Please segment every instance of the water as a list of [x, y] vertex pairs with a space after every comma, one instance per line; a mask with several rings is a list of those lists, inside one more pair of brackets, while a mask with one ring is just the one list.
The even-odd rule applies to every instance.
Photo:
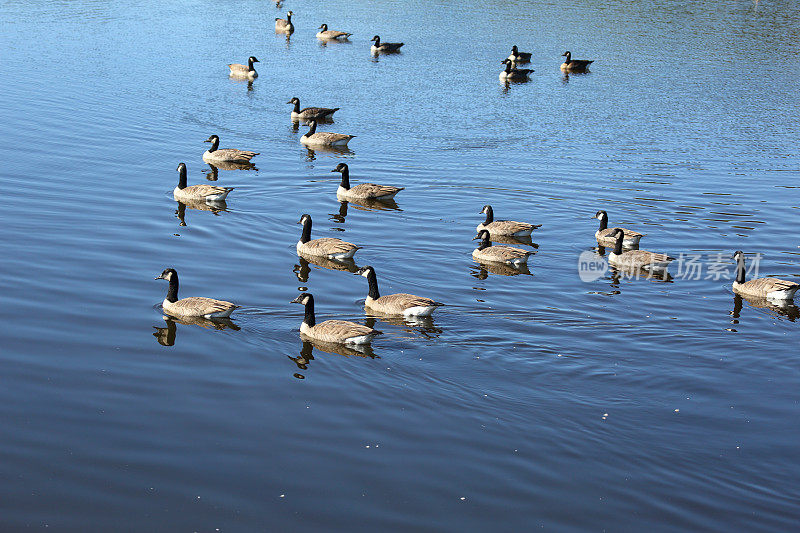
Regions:
[[[797, 125], [800, 121], [799, 7], [793, 2], [339, 2], [287, 2], [281, 12], [268, 2], [6, 2], [0, 7], [2, 62], [4, 246], [0, 407], [0, 523], [4, 529], [216, 531], [291, 530], [677, 530], [790, 530], [799, 516], [797, 315], [735, 300], [728, 279], [685, 279], [674, 265], [670, 283], [617, 278], [610, 270], [589, 284], [577, 277], [578, 255], [594, 250], [595, 211], [608, 209], [612, 222], [644, 231], [644, 249], [726, 258], [736, 249], [762, 254], [760, 274], [800, 279]], [[447, 302], [428, 325], [376, 320], [383, 334], [366, 354], [302, 343], [298, 331], [303, 309], [288, 302], [305, 287], [316, 296], [319, 317], [363, 320], [366, 279], [300, 262], [294, 251], [302, 212], [314, 217], [314, 237], [337, 236], [364, 246], [355, 262], [375, 266], [382, 293], [412, 292]], [[539, 223], [529, 275], [504, 276], [471, 261], [474, 229], [487, 202], [499, 217]], [[190, 183], [208, 182], [202, 141], [214, 132], [225, 146], [255, 150], [257, 171], [218, 171], [218, 184], [236, 187], [222, 212], [185, 208], [182, 226], [172, 194], [178, 161], [187, 162]], [[229, 328], [165, 322], [159, 307], [167, 286], [152, 279], [169, 265], [181, 274], [181, 296], [206, 295], [242, 304]], [[295, 95], [305, 104], [342, 107], [326, 130], [354, 134], [349, 153], [310, 152], [301, 146], [285, 103]], [[390, 208], [379, 210], [337, 203], [335, 165], [348, 162], [353, 180], [406, 186]], [[513, 43], [534, 54], [532, 81], [505, 87], [496, 78]], [[253, 86], [227, 79], [227, 65], [252, 55], [262, 60]], [[595, 62], [591, 74], [564, 77], [557, 68], [564, 50]], [[374, 35], [407, 42], [400, 55], [371, 58], [368, 41]], [[355, 33], [350, 43], [319, 44], [313, 36], [320, 23]], [[297, 30], [290, 40], [273, 34], [273, 18], [292, 8]]]

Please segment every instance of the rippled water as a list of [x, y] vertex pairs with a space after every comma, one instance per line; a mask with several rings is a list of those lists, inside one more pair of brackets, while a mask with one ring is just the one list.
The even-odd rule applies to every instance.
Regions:
[[[440, 530], [790, 530], [800, 517], [798, 314], [734, 299], [728, 279], [691, 279], [673, 265], [669, 282], [621, 278], [611, 271], [588, 283], [578, 277], [579, 254], [597, 261], [594, 212], [608, 209], [612, 222], [644, 231], [644, 249], [701, 256], [703, 268], [739, 249], [761, 255], [760, 274], [800, 280], [798, 124], [800, 120], [800, 9], [795, 2], [339, 2], [250, 2], [6, 2], [0, 6], [2, 63], [4, 269], [0, 371], [0, 523], [4, 529], [222, 531], [345, 529]], [[355, 263], [375, 265], [383, 294], [412, 291], [448, 303], [424, 324], [366, 319], [385, 333], [367, 353], [302, 343], [298, 331], [303, 309], [288, 302], [306, 288], [316, 296], [318, 316], [364, 321], [365, 279], [298, 260], [294, 248], [302, 212], [314, 217], [314, 237], [339, 236], [363, 246]], [[487, 202], [499, 217], [544, 224], [532, 238], [538, 247], [526, 274], [488, 269], [471, 260], [474, 229]], [[188, 163], [190, 184], [215, 177], [200, 157], [212, 132], [221, 136], [222, 146], [256, 150], [256, 170], [219, 170], [217, 184], [236, 187], [223, 211], [180, 208], [172, 199], [178, 161]], [[161, 318], [165, 284], [152, 278], [168, 265], [179, 269], [182, 296], [205, 295], [240, 303], [232, 324], [182, 324]], [[346, 154], [303, 149], [285, 102], [294, 95], [305, 104], [342, 107], [326, 130], [357, 135]], [[352, 179], [405, 186], [394, 204], [379, 209], [337, 202], [334, 167], [339, 160], [350, 164]], [[500, 62], [514, 43], [533, 54], [531, 82], [506, 87], [498, 81]], [[258, 56], [260, 77], [253, 84], [228, 80], [226, 64], [252, 56]], [[594, 61], [590, 74], [565, 76], [558, 69], [563, 50]], [[349, 43], [320, 44], [313, 36], [320, 23], [355, 33]], [[401, 54], [372, 58], [368, 39], [406, 42]], [[292, 8], [297, 29], [290, 39], [273, 33], [273, 18]]]

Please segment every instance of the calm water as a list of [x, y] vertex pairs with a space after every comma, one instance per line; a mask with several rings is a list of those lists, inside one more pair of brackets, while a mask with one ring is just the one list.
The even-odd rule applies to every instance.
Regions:
[[[354, 530], [790, 530], [800, 517], [800, 376], [798, 315], [735, 300], [728, 279], [686, 279], [673, 264], [670, 283], [619, 278], [610, 271], [591, 283], [578, 278], [578, 256], [594, 250], [595, 210], [608, 209], [612, 222], [642, 230], [644, 249], [727, 258], [736, 249], [762, 254], [760, 274], [800, 280], [798, 125], [800, 121], [800, 9], [795, 1], [527, 2], [286, 1], [284, 11], [265, 1], [3, 2], [0, 47], [4, 251], [0, 407], [0, 529], [9, 530], [255, 531]], [[303, 309], [288, 302], [305, 287], [316, 295], [318, 315], [364, 321], [365, 279], [298, 261], [294, 248], [305, 211], [314, 217], [314, 236], [338, 236], [364, 246], [355, 262], [375, 266], [383, 293], [414, 292], [447, 302], [430, 324], [376, 321], [383, 333], [367, 354], [302, 343], [298, 331]], [[528, 276], [483, 270], [470, 256], [478, 210], [491, 202], [498, 217], [541, 223]], [[220, 134], [223, 146], [259, 151], [255, 170], [218, 171], [218, 184], [236, 187], [223, 211], [179, 210], [172, 198], [177, 162], [187, 162], [190, 183], [206, 182], [212, 171], [200, 158], [210, 133]], [[152, 279], [168, 265], [179, 269], [182, 296], [204, 295], [242, 304], [227, 329], [164, 321], [160, 308], [167, 286]], [[304, 104], [342, 107], [326, 130], [355, 134], [348, 153], [308, 152], [288, 118], [292, 95]], [[353, 179], [405, 186], [393, 207], [379, 210], [337, 203], [335, 164], [349, 162]], [[497, 81], [501, 61], [514, 42], [534, 55], [532, 81], [505, 87]], [[251, 86], [228, 79], [226, 63], [243, 61], [256, 54], [261, 75]], [[590, 74], [564, 77], [558, 68], [563, 50], [596, 61]], [[313, 35], [320, 23], [355, 33], [350, 43], [319, 44]], [[371, 58], [369, 37], [407, 43], [400, 55]], [[291, 39], [273, 34], [273, 18], [294, 9], [297, 30]]]

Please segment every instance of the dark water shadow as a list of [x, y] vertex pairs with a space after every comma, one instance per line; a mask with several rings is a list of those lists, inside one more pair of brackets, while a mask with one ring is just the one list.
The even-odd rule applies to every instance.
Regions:
[[199, 211], [207, 211], [217, 216], [224, 212], [228, 212], [226, 200], [210, 203], [200, 200], [194, 202], [190, 201], [187, 203], [177, 202], [177, 209], [175, 210], [175, 214], [180, 221], [179, 226], [187, 226], [186, 219], [186, 210], [187, 208]]
[[175, 317], [164, 315], [162, 317], [166, 323], [166, 327], [152, 326], [156, 331], [152, 333], [160, 345], [169, 347], [174, 345], [176, 341], [177, 329], [177, 324], [199, 326], [207, 329], [222, 330], [229, 329], [233, 331], [239, 331], [242, 329], [229, 318], [224, 318], [206, 319], [202, 317]]
[[494, 275], [507, 276], [532, 275], [526, 262], [517, 266], [503, 263], [489, 262], [484, 262], [473, 259], [474, 263], [470, 265], [470, 275], [478, 279], [483, 280], [488, 278], [490, 274]]
[[354, 274], [359, 268], [356, 264], [353, 259], [338, 260], [334, 260], [318, 256], [302, 255], [298, 254], [299, 264], [295, 264], [293, 269], [298, 281], [305, 283], [308, 281], [311, 269], [310, 266], [312, 264], [318, 267], [330, 270], [346, 271]]
[[800, 316], [800, 309], [791, 300], [773, 300], [765, 298], [751, 297], [747, 297], [734, 293], [734, 303], [732, 311], [728, 314], [732, 317], [731, 324], [738, 325], [743, 307], [743, 302], [746, 301], [750, 307], [757, 309], [763, 309], [767, 311], [769, 315], [776, 318], [787, 319], [792, 322], [797, 321]]
[[428, 339], [437, 338], [440, 336], [443, 330], [435, 325], [433, 316], [421, 317], [416, 317], [396, 315], [390, 315], [364, 309], [367, 314], [365, 324], [369, 327], [375, 329], [378, 320], [387, 324], [399, 327], [404, 331], [411, 334], [418, 334]]

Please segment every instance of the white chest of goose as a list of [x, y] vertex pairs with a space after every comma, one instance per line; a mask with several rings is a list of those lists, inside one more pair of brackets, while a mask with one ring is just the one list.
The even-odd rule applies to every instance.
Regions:
[[666, 270], [674, 258], [662, 253], [658, 253], [642, 250], [633, 250], [623, 251], [624, 230], [616, 227], [613, 232], [615, 240], [615, 247], [608, 257], [609, 263], [619, 268], [626, 269], [642, 269], [655, 272]]
[[733, 259], [737, 261], [737, 275], [735, 280], [732, 285], [733, 290], [744, 297], [759, 298], [764, 298], [770, 300], [788, 301], [793, 299], [795, 294], [800, 287], [800, 284], [786, 280], [771, 277], [751, 279], [747, 282], [745, 277], [746, 273], [744, 255], [742, 251], [736, 251], [733, 255]]
[[297, 253], [301, 255], [319, 256], [334, 260], [340, 260], [351, 259], [356, 252], [360, 247], [337, 238], [327, 238], [311, 239], [312, 220], [309, 214], [304, 214], [298, 223], [303, 225], [301, 237], [296, 246]]
[[260, 153], [255, 152], [230, 148], [219, 149], [220, 138], [216, 135], [211, 135], [205, 142], [212, 143], [211, 147], [203, 154], [203, 160], [208, 163], [223, 163], [223, 162], [244, 164], [249, 163], [251, 159]]
[[179, 280], [176, 270], [172, 268], [167, 268], [156, 279], [163, 279], [169, 282], [168, 292], [162, 304], [164, 312], [170, 315], [178, 317], [203, 317], [208, 319], [229, 317], [236, 308], [240, 307], [230, 302], [203, 297], [191, 297], [178, 299]]
[[476, 227], [476, 231], [487, 230], [491, 236], [508, 236], [521, 237], [530, 236], [533, 230], [542, 226], [538, 225], [514, 221], [504, 220], [494, 220], [493, 209], [491, 205], [485, 205], [482, 209], [480, 213], [486, 215], [485, 221]]
[[223, 187], [212, 185], [202, 184], [187, 186], [187, 171], [185, 163], [180, 163], [177, 168], [179, 175], [179, 181], [173, 192], [174, 199], [179, 202], [188, 203], [199, 201], [203, 201], [208, 203], [223, 201], [234, 188], [230, 187]]
[[309, 123], [309, 131], [302, 136], [300, 140], [301, 143], [308, 146], [330, 146], [337, 147], [346, 146], [351, 139], [355, 137], [354, 135], [347, 135], [338, 133], [326, 132], [316, 132], [317, 121], [312, 119]]
[[316, 323], [313, 294], [307, 293], [302, 293], [290, 303], [298, 303], [305, 306], [305, 315], [299, 331], [308, 338], [324, 342], [360, 345], [369, 343], [376, 336], [382, 334], [382, 332], [354, 322], [339, 320], [327, 320], [320, 323]]
[[534, 252], [515, 247], [500, 245], [491, 245], [489, 230], [481, 229], [473, 240], [480, 240], [479, 246], [472, 252], [472, 256], [476, 261], [501, 263], [516, 266], [527, 264], [528, 259]]
[[341, 182], [337, 190], [337, 198], [341, 200], [390, 200], [399, 192], [405, 188], [369, 183], [362, 183], [355, 186], [351, 187], [349, 179], [349, 168], [347, 164], [343, 163], [339, 163], [331, 172], [340, 172], [342, 176]]
[[365, 266], [355, 273], [368, 279], [369, 292], [365, 302], [365, 307], [379, 313], [390, 315], [417, 316], [430, 316], [436, 308], [445, 305], [429, 298], [403, 293], [381, 296], [379, 292], [375, 270], [370, 266]]
[[259, 76], [254, 67], [254, 63], [259, 62], [257, 58], [253, 56], [249, 56], [247, 65], [239, 64], [229, 64], [228, 66], [230, 71], [228, 76], [232, 77], [246, 79], [254, 79]]

